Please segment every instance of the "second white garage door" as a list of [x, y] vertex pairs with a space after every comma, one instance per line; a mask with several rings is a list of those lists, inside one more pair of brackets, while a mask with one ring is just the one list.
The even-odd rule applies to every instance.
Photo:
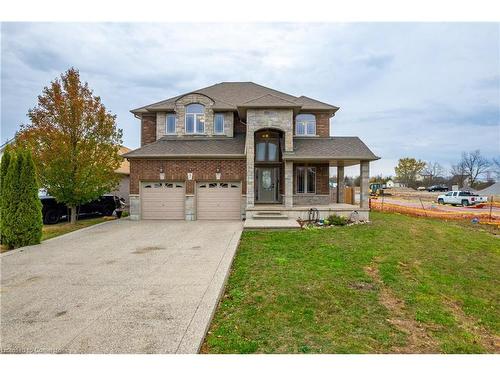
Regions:
[[197, 219], [202, 220], [206, 219], [213, 220], [241, 220], [241, 183], [237, 182], [232, 183], [220, 182], [205, 183], [199, 183], [197, 186]]
[[184, 220], [185, 218], [184, 212], [185, 202], [185, 191], [184, 184], [180, 182], [150, 182], [146, 183], [143, 183], [141, 193], [142, 211], [141, 213], [142, 219], [169, 219]]

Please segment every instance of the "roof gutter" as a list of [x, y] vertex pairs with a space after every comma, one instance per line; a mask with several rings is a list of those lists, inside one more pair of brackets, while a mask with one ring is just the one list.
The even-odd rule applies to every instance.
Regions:
[[121, 155], [129, 160], [132, 159], [205, 159], [209, 158], [214, 160], [235, 159], [246, 159], [245, 154], [229, 154], [223, 155], [219, 154], [215, 155], [208, 154], [188, 155], [190, 154], [166, 155], [161, 155], [159, 154], [153, 155], [127, 156], [127, 154]]

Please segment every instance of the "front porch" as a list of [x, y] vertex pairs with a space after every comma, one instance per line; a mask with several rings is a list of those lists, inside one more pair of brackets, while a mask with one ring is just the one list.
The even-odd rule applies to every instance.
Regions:
[[368, 220], [368, 216], [369, 208], [362, 208], [358, 205], [343, 203], [332, 203], [324, 205], [295, 205], [291, 207], [287, 207], [283, 204], [264, 204], [262, 205], [258, 204], [253, 207], [246, 209], [246, 220], [260, 216], [271, 215], [278, 213], [292, 219], [299, 219], [307, 220], [311, 209], [318, 209], [319, 219], [324, 219], [333, 214], [346, 217], [350, 217], [351, 214], [356, 211], [362, 220]]
[[[262, 219], [285, 220], [310, 219], [310, 209], [317, 210], [319, 219], [324, 219], [333, 214], [344, 217], [351, 218], [355, 215], [358, 220], [369, 220], [369, 161], [361, 160], [326, 160], [322, 159], [306, 160], [287, 160], [286, 155], [283, 162], [284, 166], [282, 192], [280, 202], [272, 204], [261, 203], [256, 199], [257, 193], [254, 197], [247, 195], [246, 220], [258, 220]], [[356, 200], [353, 188], [350, 192], [350, 197], [347, 197], [344, 179], [344, 167], [359, 165], [360, 181], [360, 194]], [[332, 166], [336, 171], [336, 187], [332, 189], [330, 185], [330, 170]], [[257, 190], [251, 178], [247, 180], [247, 191]]]

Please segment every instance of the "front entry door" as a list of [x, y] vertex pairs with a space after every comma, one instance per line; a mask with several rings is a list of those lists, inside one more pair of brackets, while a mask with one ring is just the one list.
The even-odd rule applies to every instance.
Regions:
[[256, 201], [262, 203], [274, 203], [278, 202], [278, 189], [279, 185], [278, 181], [279, 175], [279, 169], [275, 167], [260, 167], [256, 169], [256, 178], [257, 182], [256, 186], [257, 194]]

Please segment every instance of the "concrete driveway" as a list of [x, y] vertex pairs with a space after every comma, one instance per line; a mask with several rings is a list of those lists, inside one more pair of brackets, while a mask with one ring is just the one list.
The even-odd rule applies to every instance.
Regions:
[[2, 254], [1, 261], [1, 352], [24, 353], [192, 353], [197, 352], [214, 311], [238, 243], [242, 228], [242, 222], [129, 221], [120, 219], [47, 241], [42, 244]]

